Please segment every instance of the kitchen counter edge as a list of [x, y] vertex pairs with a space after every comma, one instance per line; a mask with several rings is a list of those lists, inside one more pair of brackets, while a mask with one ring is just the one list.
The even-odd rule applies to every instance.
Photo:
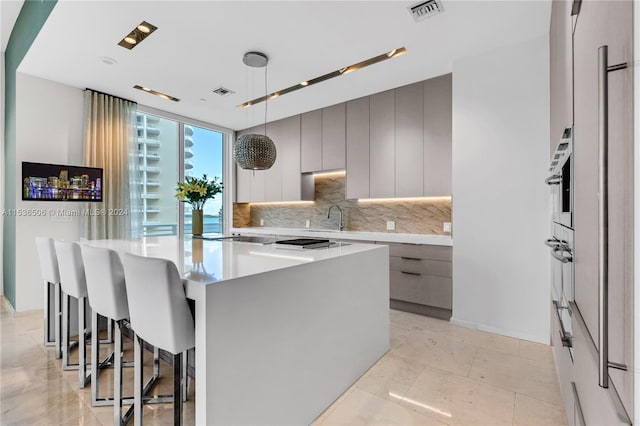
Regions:
[[453, 240], [451, 236], [444, 235], [424, 234], [388, 233], [380, 232], [346, 231], [319, 230], [288, 228], [256, 227], [244, 227], [238, 228], [234, 227], [229, 231], [234, 234], [252, 234], [282, 236], [308, 237], [351, 240], [378, 242], [418, 244], [446, 246], [453, 246]]

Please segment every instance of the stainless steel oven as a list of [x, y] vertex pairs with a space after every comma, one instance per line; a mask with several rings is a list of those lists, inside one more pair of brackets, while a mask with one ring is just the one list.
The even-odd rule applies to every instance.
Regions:
[[552, 236], [544, 243], [550, 248], [552, 284], [551, 289], [551, 297], [561, 326], [560, 335], [563, 345], [568, 347], [572, 357], [572, 338], [573, 334], [571, 302], [574, 302], [574, 268], [573, 255], [574, 245], [573, 210], [573, 127], [568, 127], [563, 130], [561, 139], [551, 161], [550, 168], [551, 176], [545, 180], [551, 190], [551, 201], [552, 217], [551, 226]]
[[552, 158], [550, 168], [550, 176], [546, 179], [546, 183], [551, 186], [552, 200], [552, 221], [573, 229], [573, 140], [573, 127], [567, 127], [564, 130], [559, 144]]

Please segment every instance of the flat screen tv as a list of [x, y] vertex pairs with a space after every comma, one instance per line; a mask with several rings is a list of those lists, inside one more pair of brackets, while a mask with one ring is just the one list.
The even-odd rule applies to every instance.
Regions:
[[103, 180], [103, 169], [99, 168], [27, 162], [22, 162], [22, 200], [29, 201], [69, 201], [92, 202], [102, 202]]

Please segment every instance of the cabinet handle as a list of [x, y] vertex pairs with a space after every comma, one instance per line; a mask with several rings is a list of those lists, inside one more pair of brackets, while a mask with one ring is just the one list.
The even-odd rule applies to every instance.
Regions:
[[417, 276], [421, 276], [423, 274], [418, 273], [410, 272], [401, 271], [402, 274]]
[[557, 175], [553, 175], [545, 179], [545, 183], [549, 185], [560, 185], [562, 181], [562, 177], [563, 176], [555, 174]]
[[402, 256], [401, 259], [407, 260], [418, 261], [423, 260], [419, 258], [407, 257]]
[[609, 255], [608, 244], [608, 228], [609, 224], [608, 209], [608, 73], [627, 68], [627, 63], [608, 66], [608, 45], [598, 47], [598, 189], [598, 237], [599, 241], [598, 248], [598, 298], [599, 318], [598, 322], [599, 362], [599, 387], [609, 388], [608, 367], [609, 369], [608, 352], [608, 259]]

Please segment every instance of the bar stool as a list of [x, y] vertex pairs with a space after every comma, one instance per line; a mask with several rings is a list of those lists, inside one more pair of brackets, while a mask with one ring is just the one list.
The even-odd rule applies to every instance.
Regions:
[[[62, 366], [64, 370], [79, 369], [79, 387], [84, 388], [89, 378], [87, 372], [85, 327], [85, 304], [87, 292], [85, 273], [79, 243], [55, 241], [55, 249], [58, 261], [60, 276], [60, 285], [63, 293], [62, 302]], [[79, 350], [78, 363], [73, 365], [69, 363], [70, 346], [69, 341], [69, 309], [70, 297], [76, 298], [78, 302], [78, 346]]]
[[[62, 358], [61, 343], [60, 317], [61, 313], [60, 306], [61, 297], [59, 268], [53, 239], [46, 237], [36, 237], [36, 247], [39, 255], [41, 274], [45, 284], [44, 289], [44, 346], [55, 346], [55, 355], [56, 359]], [[50, 312], [50, 300], [53, 289], [54, 299], [54, 313]], [[50, 319], [53, 314], [54, 320], [54, 330], [51, 329], [50, 323]]]
[[[92, 310], [92, 330], [98, 330], [98, 314], [108, 319], [113, 320], [115, 325], [114, 347], [114, 393], [113, 398], [99, 398], [99, 369], [91, 369], [91, 386], [92, 406], [114, 405], [114, 425], [126, 424], [133, 413], [129, 410], [123, 419], [122, 412], [122, 402], [133, 403], [133, 398], [122, 399], [122, 371], [123, 363], [122, 330], [125, 325], [125, 321], [129, 319], [129, 313], [123, 266], [118, 254], [113, 250], [82, 245], [81, 250], [84, 263], [89, 304]], [[92, 333], [91, 364], [97, 366], [99, 354], [98, 332]], [[124, 363], [130, 365], [134, 364]]]
[[171, 353], [173, 358], [174, 392], [173, 396], [174, 412], [174, 424], [182, 424], [182, 382], [187, 374], [183, 369], [182, 360], [183, 352], [195, 347], [195, 334], [194, 321], [189, 308], [180, 276], [174, 263], [164, 259], [142, 257], [128, 253], [123, 256], [131, 326], [135, 334], [134, 351], [135, 372], [134, 377], [134, 416], [136, 425], [141, 425], [143, 416], [142, 377], [142, 340]]

